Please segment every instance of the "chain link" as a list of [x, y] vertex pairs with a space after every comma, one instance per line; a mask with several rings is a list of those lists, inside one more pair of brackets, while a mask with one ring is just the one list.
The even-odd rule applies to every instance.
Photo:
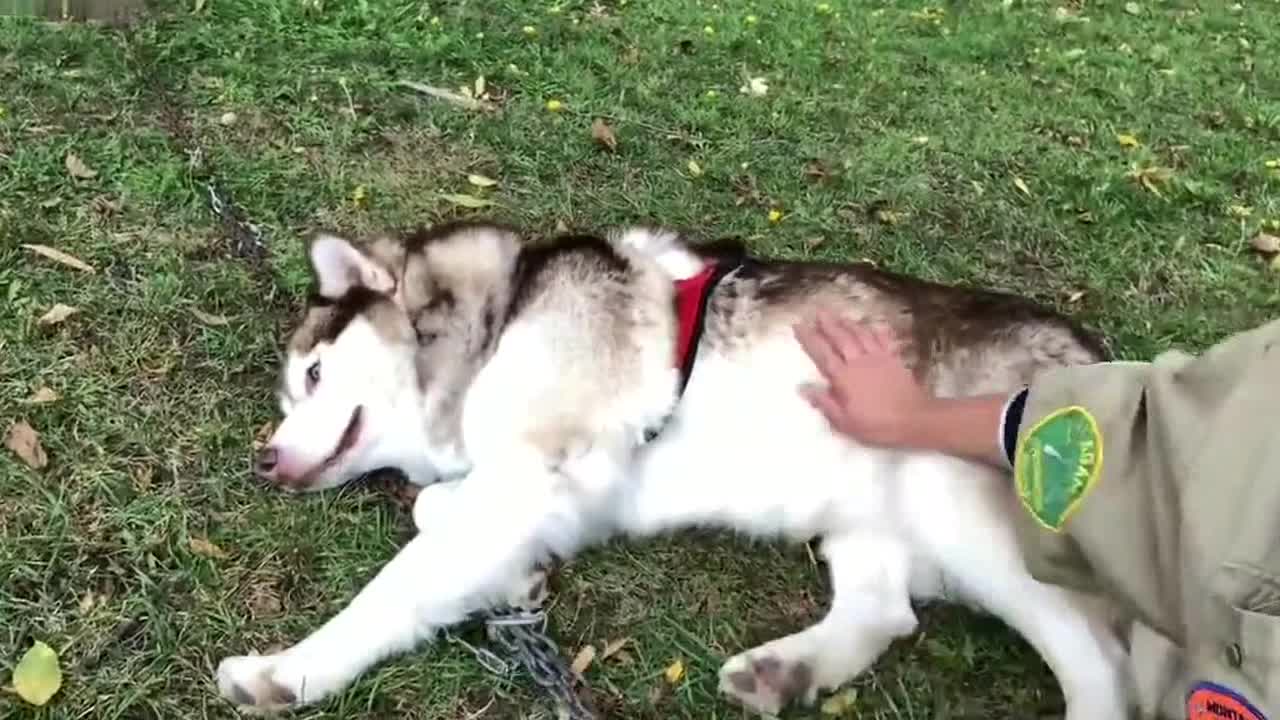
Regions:
[[[472, 620], [484, 622], [487, 638], [524, 669], [537, 685], [557, 701], [561, 720], [596, 720], [597, 716], [583, 703], [574, 689], [578, 677], [565, 661], [556, 644], [546, 632], [547, 619], [543, 610], [529, 611], [502, 608], [473, 615]], [[510, 677], [514, 669], [511, 664], [489, 650], [477, 647], [446, 631], [445, 637], [452, 642], [462, 645], [472, 653], [480, 664], [492, 673], [505, 678]]]

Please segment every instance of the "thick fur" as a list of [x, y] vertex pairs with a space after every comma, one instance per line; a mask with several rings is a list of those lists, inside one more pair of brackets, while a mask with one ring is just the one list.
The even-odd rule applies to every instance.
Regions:
[[[799, 542], [820, 536], [835, 595], [828, 613], [814, 626], [731, 657], [720, 670], [722, 692], [766, 715], [844, 684], [870, 667], [891, 642], [917, 628], [912, 599], [968, 602], [1001, 618], [1035, 647], [1061, 682], [1069, 720], [1125, 718], [1130, 700], [1122, 647], [1088, 599], [1036, 581], [1028, 574], [1014, 538], [1015, 503], [1007, 473], [946, 456], [863, 447], [836, 434], [796, 390], [820, 377], [792, 334], [793, 323], [824, 305], [856, 319], [887, 322], [909, 341], [908, 361], [935, 393], [954, 395], [1013, 390], [1049, 367], [1100, 360], [1100, 346], [1061, 317], [1013, 296], [928, 283], [862, 266], [745, 259], [712, 293], [696, 363], [683, 395], [674, 363], [673, 281], [694, 274], [710, 257], [666, 231], [635, 227], [603, 238], [568, 237], [535, 246], [507, 227], [453, 224], [402, 239], [378, 238], [361, 246], [323, 235], [310, 246], [318, 293], [290, 341], [280, 394], [284, 417], [261, 474], [295, 491], [331, 487], [379, 467], [398, 467], [424, 487], [413, 510], [419, 532], [341, 612], [296, 645], [276, 655], [227, 658], [216, 670], [222, 695], [248, 709], [267, 710], [306, 705], [339, 692], [374, 664], [412, 648], [471, 613], [526, 594], [534, 566], [621, 534], [639, 538], [698, 525]], [[661, 428], [656, 440], [644, 444], [645, 431]]]

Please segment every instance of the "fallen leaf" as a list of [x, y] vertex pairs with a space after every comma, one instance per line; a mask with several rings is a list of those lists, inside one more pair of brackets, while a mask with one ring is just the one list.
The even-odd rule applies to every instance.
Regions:
[[47, 456], [41, 445], [38, 432], [23, 420], [10, 425], [6, 435], [5, 445], [12, 451], [32, 469], [39, 470], [45, 467], [48, 461]]
[[625, 637], [611, 641], [605, 645], [600, 657], [601, 661], [606, 660], [616, 654], [627, 644], [633, 639], [629, 637]]
[[1067, 302], [1073, 304], [1079, 302], [1084, 296], [1086, 292], [1078, 290], [1070, 293], [1067, 298]]
[[1264, 166], [1269, 169], [1280, 169], [1280, 159], [1274, 159], [1265, 161]]
[[769, 90], [767, 79], [763, 77], [750, 78], [746, 85], [740, 87], [740, 92], [755, 97], [763, 97], [767, 95]]
[[12, 682], [14, 689], [23, 700], [35, 706], [44, 706], [62, 686], [62, 675], [57, 653], [45, 643], [37, 640], [33, 645], [22, 657], [13, 671]]
[[1280, 272], [1280, 255], [1276, 255], [1271, 261], [1269, 265], [1271, 270], [1276, 272]]
[[69, 254], [45, 245], [37, 244], [24, 244], [21, 246], [45, 257], [60, 263], [91, 274], [96, 272], [94, 268], [81, 260]]
[[97, 172], [88, 167], [78, 156], [73, 153], [68, 153], [64, 159], [65, 168], [72, 177], [83, 179], [91, 179], [97, 177]]
[[596, 656], [596, 650], [593, 645], [587, 645], [578, 652], [573, 661], [571, 667], [575, 674], [582, 675], [592, 663]]
[[55, 197], [44, 200], [40, 204], [41, 209], [51, 209], [60, 205], [64, 200], [60, 197]]
[[476, 174], [469, 174], [467, 177], [469, 183], [477, 187], [485, 188], [497, 185], [497, 181], [488, 177]]
[[687, 167], [690, 173], [694, 177], [700, 177], [703, 173], [701, 166], [694, 160], [690, 159], [687, 164]]
[[481, 98], [485, 96], [487, 87], [486, 78], [482, 75], [477, 77], [474, 83], [474, 97]]
[[596, 118], [591, 127], [591, 135], [594, 141], [606, 147], [612, 151], [617, 149], [617, 139], [614, 130], [601, 118]]
[[192, 307], [190, 311], [196, 318], [206, 325], [215, 326], [227, 325], [229, 321], [228, 318], [222, 315], [207, 313], [197, 308]]
[[57, 303], [37, 320], [38, 325], [43, 326], [49, 326], [58, 324], [64, 321], [71, 316], [79, 312], [78, 308], [61, 303]]
[[830, 173], [825, 164], [819, 160], [811, 160], [804, 165], [803, 174], [807, 177], [816, 180], [824, 180], [829, 177]]
[[768, 214], [768, 220], [771, 224], [775, 224], [780, 222], [783, 218], [783, 211], [776, 209], [771, 209]]
[[238, 115], [234, 112], [227, 111], [220, 116], [219, 121], [223, 126], [230, 126], [235, 124], [238, 120]]
[[363, 209], [367, 207], [368, 203], [368, 191], [366, 186], [362, 184], [356, 186], [353, 191], [351, 197], [352, 203], [356, 208]]
[[834, 716], [839, 716], [844, 714], [855, 706], [858, 695], [857, 688], [849, 688], [826, 699], [821, 705], [820, 710], [823, 715]]
[[36, 405], [37, 404], [47, 404], [57, 401], [60, 397], [57, 392], [46, 386], [41, 386], [28, 398], [24, 402], [24, 404]]
[[561, 111], [563, 108], [563, 103], [557, 99], [551, 99], [546, 102], [545, 106], [548, 111], [555, 113]]
[[680, 681], [685, 676], [685, 667], [682, 659], [676, 659], [673, 663], [666, 668], [664, 672], [664, 677], [668, 683], [674, 685]]
[[1119, 134], [1117, 137], [1117, 141], [1123, 148], [1137, 148], [1140, 144], [1139, 140], [1134, 135], [1128, 134]]
[[1026, 183], [1020, 177], [1014, 176], [1013, 181], [1014, 185], [1022, 192], [1029, 197], [1032, 195]]
[[492, 201], [475, 197], [467, 194], [442, 194], [441, 197], [459, 206], [471, 208], [480, 208], [490, 206], [494, 204]]
[[84, 595], [79, 602], [78, 606], [81, 613], [86, 613], [91, 610], [96, 600], [95, 593], [91, 590]]
[[1131, 15], [1137, 15], [1141, 14], [1141, 6], [1136, 2], [1129, 2], [1124, 5], [1124, 11]]
[[200, 556], [211, 558], [227, 558], [227, 553], [215, 544], [206, 539], [198, 538], [190, 538], [189, 543], [190, 550]]
[[875, 217], [882, 223], [888, 225], [896, 225], [905, 217], [905, 213], [889, 209], [879, 209], [875, 211]]
[[812, 236], [803, 241], [805, 245], [808, 249], [815, 249], [822, 245], [825, 241], [825, 238], [821, 236]]
[[493, 111], [497, 109], [494, 104], [445, 89], [406, 80], [400, 80], [397, 84], [427, 95], [450, 103], [468, 110], [476, 110]]
[[1259, 232], [1251, 241], [1252, 247], [1260, 252], [1267, 254], [1273, 254], [1280, 253], [1280, 236], [1278, 236], [1263, 232]]
[[1253, 212], [1253, 207], [1236, 204], [1234, 204], [1229, 207], [1229, 212], [1233, 217], [1246, 218], [1251, 216]]

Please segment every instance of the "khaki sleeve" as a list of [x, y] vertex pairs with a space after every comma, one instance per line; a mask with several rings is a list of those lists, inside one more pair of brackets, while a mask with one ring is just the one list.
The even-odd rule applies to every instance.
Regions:
[[[1104, 589], [1153, 627], [1175, 638], [1182, 634], [1186, 572], [1184, 552], [1184, 513], [1203, 513], [1205, 506], [1187, 508], [1187, 486], [1197, 483], [1202, 491], [1216, 481], [1217, 472], [1205, 473], [1201, 450], [1214, 437], [1220, 445], [1233, 442], [1232, 424], [1271, 423], [1270, 417], [1224, 417], [1224, 397], [1252, 392], [1248, 382], [1270, 393], [1275, 383], [1260, 372], [1272, 343], [1280, 340], [1280, 321], [1228, 338], [1197, 358], [1178, 351], [1165, 352], [1149, 363], [1115, 362], [1055, 369], [1035, 379], [1029, 390], [1014, 452], [1014, 483], [1023, 510], [1019, 528], [1033, 573], [1042, 580], [1090, 589]], [[1224, 497], [1221, 503], [1247, 508], [1249, 497]]]

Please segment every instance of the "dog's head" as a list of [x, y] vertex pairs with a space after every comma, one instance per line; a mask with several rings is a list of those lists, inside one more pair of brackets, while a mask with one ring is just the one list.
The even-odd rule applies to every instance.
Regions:
[[315, 285], [300, 322], [288, 340], [277, 395], [284, 418], [255, 459], [255, 474], [286, 489], [296, 491], [327, 489], [379, 468], [394, 467], [421, 474], [434, 473], [423, 435], [425, 424], [423, 395], [415, 373], [416, 334], [407, 311], [397, 301], [398, 272], [403, 265], [396, 258], [360, 249], [342, 238], [322, 233], [311, 240], [307, 249]]
[[420, 485], [467, 470], [458, 431], [461, 397], [498, 332], [520, 239], [514, 231], [495, 225], [452, 223], [402, 238], [379, 237], [358, 245], [330, 234], [316, 235], [307, 248], [315, 286], [302, 319], [289, 338], [278, 393], [283, 420], [255, 460], [255, 473], [261, 478], [293, 491], [328, 489], [380, 468], [398, 468]]

